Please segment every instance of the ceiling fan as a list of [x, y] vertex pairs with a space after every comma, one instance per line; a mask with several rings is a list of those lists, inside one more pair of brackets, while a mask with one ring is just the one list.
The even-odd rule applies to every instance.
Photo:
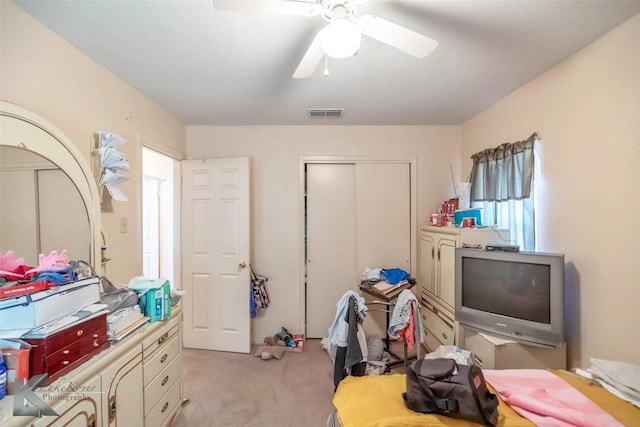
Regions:
[[359, 49], [362, 34], [398, 49], [417, 58], [424, 58], [433, 52], [438, 46], [438, 42], [414, 31], [374, 15], [368, 14], [356, 17], [357, 7], [368, 0], [317, 0], [313, 1], [295, 0], [213, 0], [215, 9], [223, 11], [239, 11], [290, 14], [310, 17], [319, 15], [329, 23], [316, 34], [316, 35], [293, 74], [293, 78], [306, 78], [312, 75], [325, 55], [337, 58], [344, 58], [355, 55]]

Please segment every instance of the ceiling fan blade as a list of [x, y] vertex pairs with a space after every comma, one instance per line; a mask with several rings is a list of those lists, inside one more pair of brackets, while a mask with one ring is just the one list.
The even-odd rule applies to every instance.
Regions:
[[439, 46], [437, 41], [422, 35], [414, 31], [374, 15], [364, 15], [357, 20], [361, 26], [363, 34], [396, 48], [406, 53], [418, 58], [424, 58], [430, 54]]
[[212, 0], [214, 8], [219, 11], [248, 12], [270, 13], [309, 16], [313, 16], [318, 15], [322, 10], [320, 3], [300, 0]]
[[300, 79], [312, 76], [325, 54], [321, 42], [320, 34], [318, 32], [293, 74], [293, 78]]

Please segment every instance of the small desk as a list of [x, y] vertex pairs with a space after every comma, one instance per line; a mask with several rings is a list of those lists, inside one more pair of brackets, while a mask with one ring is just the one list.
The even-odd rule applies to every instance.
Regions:
[[403, 363], [406, 367], [408, 362], [407, 353], [407, 345], [405, 341], [404, 346], [404, 357], [401, 357], [393, 353], [390, 349], [390, 340], [388, 332], [390, 321], [390, 314], [395, 301], [400, 293], [404, 290], [413, 288], [416, 284], [416, 279], [410, 278], [406, 283], [399, 285], [390, 292], [386, 293], [386, 294], [379, 291], [372, 286], [375, 283], [369, 282], [362, 282], [359, 287], [360, 291], [364, 292], [379, 299], [379, 301], [373, 301], [372, 304], [379, 304], [387, 306], [385, 313], [386, 317], [385, 340], [385, 349], [396, 361], [387, 364], [387, 368]]

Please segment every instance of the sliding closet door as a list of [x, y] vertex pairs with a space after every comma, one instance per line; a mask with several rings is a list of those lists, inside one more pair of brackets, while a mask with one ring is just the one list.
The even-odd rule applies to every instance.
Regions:
[[[308, 338], [325, 338], [336, 314], [335, 304], [346, 291], [358, 289], [361, 274], [364, 268], [400, 268], [411, 272], [411, 222], [410, 163], [358, 162], [347, 164], [307, 164], [307, 292], [306, 305]], [[372, 312], [365, 322], [365, 331], [383, 335], [385, 327], [384, 314]]]
[[356, 271], [355, 220], [356, 216], [355, 205], [355, 166], [351, 164], [307, 164], [307, 234], [308, 238], [307, 251], [307, 296], [306, 300], [307, 334], [309, 338], [320, 338], [328, 336], [328, 330], [335, 316], [335, 305], [345, 291], [353, 288], [357, 280]]
[[[357, 185], [356, 198], [356, 213], [357, 271], [362, 272], [366, 267], [387, 269], [400, 268], [411, 273], [411, 235], [410, 184], [410, 166], [406, 163], [357, 163], [356, 168], [356, 181]], [[385, 313], [378, 310], [385, 306], [377, 304], [369, 304], [370, 310], [364, 324], [365, 331], [369, 334], [376, 334], [383, 338], [386, 326]], [[363, 294], [367, 303], [376, 299]]]

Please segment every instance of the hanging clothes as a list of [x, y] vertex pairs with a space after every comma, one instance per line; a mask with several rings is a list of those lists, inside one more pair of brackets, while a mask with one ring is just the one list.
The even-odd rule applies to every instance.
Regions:
[[356, 301], [357, 306], [356, 311], [363, 319], [366, 315], [368, 308], [364, 299], [356, 291], [346, 291], [336, 305], [336, 315], [334, 321], [328, 331], [330, 341], [332, 345], [337, 345], [341, 323], [345, 319], [350, 298], [353, 297]]
[[266, 288], [266, 284], [267, 278], [256, 273], [251, 264], [250, 263], [251, 279], [250, 306], [250, 313], [252, 318], [257, 317], [257, 309], [262, 309], [267, 308], [270, 303], [270, 300]]
[[[398, 296], [389, 325], [388, 334], [390, 338], [402, 340], [406, 340], [408, 346], [412, 348], [416, 343], [421, 343], [423, 334], [418, 301], [415, 295], [409, 290], [405, 288]], [[410, 334], [411, 338], [407, 339]]]
[[344, 307], [338, 306], [342, 309], [343, 316], [340, 317], [337, 327], [336, 342], [336, 354], [334, 364], [334, 385], [336, 388], [342, 379], [349, 375], [358, 376], [363, 376], [366, 372], [366, 362], [368, 355], [366, 339], [362, 325], [364, 318], [359, 309], [357, 298], [350, 294]]

